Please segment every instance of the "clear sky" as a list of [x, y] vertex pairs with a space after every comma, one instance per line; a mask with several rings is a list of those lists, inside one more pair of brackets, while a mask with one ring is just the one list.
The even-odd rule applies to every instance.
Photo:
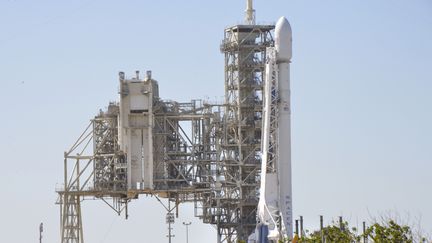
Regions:
[[[292, 91], [292, 145], [294, 216], [304, 215], [307, 226], [316, 227], [321, 213], [329, 223], [332, 217], [342, 215], [354, 225], [389, 211], [398, 212], [403, 219], [421, 223], [426, 231], [432, 232], [432, 1], [428, 0], [338, 0], [256, 0], [257, 20], [263, 23], [275, 22], [282, 14], [289, 19], [293, 30]], [[59, 209], [56, 202], [55, 185], [62, 180], [63, 151], [69, 148], [98, 110], [117, 98], [118, 70], [130, 75], [136, 70], [152, 70], [160, 86], [160, 95], [165, 99], [185, 101], [195, 98], [221, 99], [223, 95], [223, 55], [218, 51], [225, 26], [242, 22], [246, 0], [197, 1], [139, 1], [87, 0], [59, 1], [1, 0], [0, 5], [0, 105], [1, 163], [0, 190], [1, 200], [0, 241], [11, 243], [36, 242], [38, 238], [38, 224], [43, 221], [45, 225], [44, 243], [59, 243]], [[155, 199], [145, 197], [130, 204], [130, 219], [124, 220], [99, 201], [85, 201], [82, 205], [86, 241], [92, 243], [113, 243], [166, 242], [165, 212]], [[192, 205], [183, 205], [174, 228], [174, 243], [185, 242], [185, 228], [180, 224], [184, 221], [192, 221], [190, 243], [215, 242], [215, 229], [194, 218]]]

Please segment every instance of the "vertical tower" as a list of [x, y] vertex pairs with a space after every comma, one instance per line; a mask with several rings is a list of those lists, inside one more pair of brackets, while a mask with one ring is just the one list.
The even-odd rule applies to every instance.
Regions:
[[156, 94], [153, 91], [155, 83], [148, 77], [144, 80], [139, 80], [139, 74], [137, 71], [137, 77], [130, 79], [125, 79], [123, 73], [120, 73], [120, 104], [119, 127], [119, 139], [120, 149], [127, 153], [128, 189], [153, 189], [153, 100]]
[[221, 141], [221, 155], [223, 180], [222, 185], [223, 190], [220, 202], [220, 213], [218, 221], [219, 234], [224, 235], [228, 238], [227, 242], [234, 242], [234, 239], [246, 241], [250, 233], [256, 228], [256, 213], [258, 198], [260, 163], [260, 157], [261, 129], [264, 69], [266, 61], [266, 47], [273, 46], [274, 42], [271, 32], [275, 25], [255, 25], [254, 11], [252, 7], [252, 1], [247, 1], [246, 24], [233, 26], [226, 29], [221, 49], [225, 56], [225, 104], [223, 134]]
[[247, 6], [245, 12], [246, 13], [245, 18], [245, 22], [250, 25], [255, 25], [255, 10], [253, 8], [253, 0], [247, 0]]

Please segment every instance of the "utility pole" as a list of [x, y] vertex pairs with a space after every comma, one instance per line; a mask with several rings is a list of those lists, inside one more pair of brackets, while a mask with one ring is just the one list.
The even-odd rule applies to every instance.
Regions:
[[42, 243], [42, 237], [43, 227], [43, 223], [40, 223], [39, 230], [39, 243]]
[[303, 222], [303, 216], [300, 216], [300, 238], [303, 238], [304, 237]]
[[366, 232], [366, 222], [363, 221], [363, 243], [367, 243], [368, 242]]
[[188, 226], [191, 225], [191, 222], [185, 223], [187, 222], [183, 222], [183, 225], [187, 226], [186, 227], [186, 243], [188, 243]]
[[320, 215], [320, 225], [321, 239], [321, 243], [325, 243], [325, 238], [323, 230], [324, 226], [323, 225], [323, 217], [324, 216]]

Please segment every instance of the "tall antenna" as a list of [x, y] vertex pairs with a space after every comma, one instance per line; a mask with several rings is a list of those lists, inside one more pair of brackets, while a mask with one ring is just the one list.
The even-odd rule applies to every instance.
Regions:
[[247, 6], [245, 11], [246, 15], [245, 19], [246, 23], [251, 25], [255, 25], [255, 10], [253, 8], [253, 0], [247, 0]]

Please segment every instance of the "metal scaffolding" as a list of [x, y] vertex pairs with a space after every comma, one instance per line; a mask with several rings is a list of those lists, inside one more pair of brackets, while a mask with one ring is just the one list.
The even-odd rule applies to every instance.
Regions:
[[64, 155], [64, 185], [57, 190], [59, 197], [58, 203], [61, 207], [61, 231], [62, 243], [84, 243], [80, 206], [83, 199], [100, 199], [110, 206], [116, 213], [120, 214], [124, 211], [127, 218], [127, 204], [141, 194], [153, 195], [159, 197], [166, 198], [177, 206], [179, 203], [197, 201], [209, 193], [214, 182], [215, 163], [217, 153], [214, 121], [217, 117], [219, 106], [210, 106], [199, 100], [195, 100], [189, 103], [155, 100], [154, 109], [154, 138], [153, 142], [154, 156], [153, 160], [154, 170], [154, 189], [127, 189], [127, 167], [126, 160], [127, 154], [120, 150], [118, 143], [119, 105], [115, 103], [109, 104], [108, 109], [96, 116], [70, 149]]
[[[176, 206], [167, 208], [169, 213], [181, 203], [193, 201], [195, 208], [195, 215], [205, 223], [217, 225], [218, 241], [230, 243], [245, 241], [256, 226], [256, 212], [258, 197], [261, 157], [260, 153], [264, 71], [267, 57], [266, 48], [274, 45], [272, 33], [274, 25], [237, 25], [226, 29], [221, 51], [225, 54], [225, 104], [210, 104], [196, 99], [186, 103], [162, 100], [157, 96], [153, 97], [151, 110], [134, 111], [131, 117], [152, 116], [152, 140], [153, 148], [152, 167], [153, 171], [152, 188], [138, 187], [128, 187], [128, 151], [122, 151], [119, 139], [121, 128], [121, 104], [111, 102], [105, 111], [101, 111], [91, 122], [75, 143], [64, 155], [64, 186], [58, 190], [61, 209], [61, 243], [84, 243], [81, 210], [81, 201], [87, 199], [101, 199], [118, 214], [124, 213], [127, 217], [127, 206], [129, 202], [144, 194], [167, 199]], [[147, 82], [151, 80], [154, 89], [158, 89], [157, 82], [149, 78], [140, 80], [137, 72], [137, 77], [132, 79], [131, 83]], [[120, 95], [127, 95], [127, 86], [123, 82], [124, 74], [120, 72]]]
[[263, 86], [266, 57], [266, 47], [273, 46], [274, 42], [271, 32], [275, 27], [272, 25], [236, 25], [225, 30], [225, 36], [220, 50], [225, 54], [225, 107], [223, 123], [223, 135], [221, 139], [221, 152], [222, 170], [224, 181], [222, 185], [222, 193], [218, 208], [221, 213], [218, 217], [218, 231], [227, 242], [242, 241], [246, 242], [248, 237], [256, 227], [256, 211], [258, 200], [259, 181], [261, 160], [260, 154], [262, 109], [263, 99]]

